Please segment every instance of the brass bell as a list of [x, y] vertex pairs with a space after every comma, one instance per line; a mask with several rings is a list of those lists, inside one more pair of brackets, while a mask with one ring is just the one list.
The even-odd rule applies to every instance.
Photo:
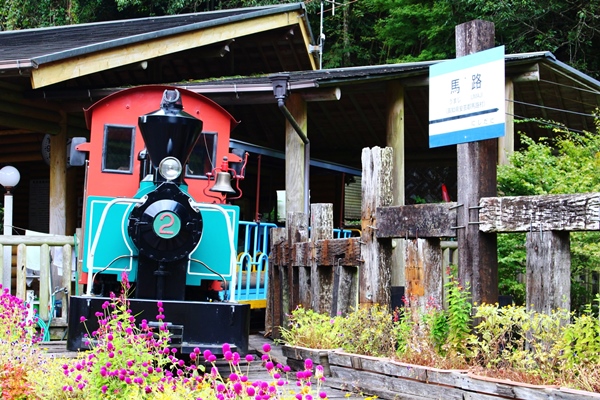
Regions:
[[229, 172], [218, 172], [213, 187], [208, 190], [212, 192], [229, 193], [234, 194], [237, 192], [232, 188], [231, 183], [231, 176]]

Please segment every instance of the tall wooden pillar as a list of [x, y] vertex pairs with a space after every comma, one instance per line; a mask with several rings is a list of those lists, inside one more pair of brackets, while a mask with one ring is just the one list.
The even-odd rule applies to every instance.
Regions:
[[[497, 184], [496, 165], [498, 158], [498, 139], [490, 139], [475, 142], [465, 143], [457, 145], [457, 172], [458, 202], [460, 206], [457, 213], [459, 266], [458, 270], [459, 280], [463, 285], [470, 284], [473, 303], [494, 303], [498, 301], [498, 274], [496, 233], [481, 233], [477, 224], [479, 200], [483, 197], [495, 197], [497, 192]], [[457, 58], [494, 47], [494, 23], [480, 20], [475, 20], [456, 26], [456, 54]]]
[[514, 152], [514, 146], [515, 142], [514, 133], [514, 84], [512, 80], [506, 77], [505, 86], [505, 109], [506, 113], [505, 122], [505, 135], [497, 140], [499, 149], [498, 154], [498, 165], [505, 165], [509, 164], [509, 158]]
[[[306, 173], [304, 163], [305, 146], [298, 134], [290, 123], [286, 121], [285, 175], [286, 205], [286, 212], [307, 212], [304, 210], [305, 176]], [[291, 94], [286, 101], [286, 107], [306, 136], [307, 134], [307, 104], [299, 94]]]
[[[392, 194], [393, 196], [392, 205], [397, 206], [405, 205], [405, 149], [404, 140], [405, 136], [404, 123], [404, 86], [398, 81], [391, 81], [388, 85], [387, 136], [387, 146], [393, 148], [392, 177]], [[396, 246], [393, 246], [391, 262], [391, 286], [403, 286], [405, 281], [404, 270], [404, 248], [405, 244], [403, 239], [397, 238], [393, 240]]]
[[50, 166], [49, 213], [49, 233], [53, 234], [64, 235], [66, 232], [66, 210], [67, 192], [66, 155], [66, 141], [67, 135], [65, 129], [58, 134], [51, 136]]

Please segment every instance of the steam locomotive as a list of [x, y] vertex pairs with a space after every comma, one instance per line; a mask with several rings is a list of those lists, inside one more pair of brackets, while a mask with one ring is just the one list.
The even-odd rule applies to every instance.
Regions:
[[[106, 97], [84, 111], [90, 131], [90, 140], [77, 145], [76, 154], [87, 153], [83, 215], [83, 261], [81, 283], [86, 283], [86, 293], [70, 299], [67, 349], [71, 350], [86, 349], [86, 333], [97, 329], [96, 314], [112, 293], [118, 293], [125, 275], [131, 285], [130, 308], [138, 320], [146, 319], [150, 325], [160, 323], [156, 320], [159, 300], [171, 337], [171, 344], [185, 354], [197, 347], [219, 353], [224, 342], [242, 354], [247, 353], [251, 307], [236, 300], [236, 255], [239, 220], [239, 207], [229, 204], [232, 199], [241, 197], [239, 182], [243, 177], [248, 154], [229, 149], [230, 131], [238, 124], [230, 114], [208, 98], [184, 89], [162, 86], [142, 86], [121, 91]], [[80, 323], [83, 316], [88, 327]]]

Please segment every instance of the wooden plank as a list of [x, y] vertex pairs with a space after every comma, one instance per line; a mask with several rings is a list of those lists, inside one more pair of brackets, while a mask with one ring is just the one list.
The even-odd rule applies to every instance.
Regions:
[[341, 380], [354, 390], [377, 396], [383, 399], [434, 399], [463, 400], [463, 391], [455, 388], [429, 384], [409, 379], [405, 379], [351, 368], [347, 368], [331, 365], [332, 377]]
[[[418, 395], [428, 398], [487, 399], [507, 399], [543, 400], [560, 399], [568, 400], [581, 399], [600, 399], [600, 394], [561, 388], [553, 386], [534, 385], [472, 374], [465, 370], [446, 370], [398, 362], [383, 358], [363, 356], [336, 351], [329, 354], [329, 362], [333, 378], [329, 381], [329, 385], [333, 383], [339, 387], [352, 388], [387, 399], [408, 398]], [[442, 395], [437, 390], [448, 390]]]
[[376, 234], [378, 221], [376, 214], [377, 207], [388, 206], [392, 203], [391, 178], [389, 172], [391, 168], [393, 152], [391, 148], [383, 149], [377, 147], [370, 149], [363, 149], [361, 158], [362, 164], [362, 176], [361, 180], [362, 190], [361, 229], [362, 252], [364, 263], [359, 269], [359, 285], [360, 289], [359, 298], [360, 304], [373, 304], [377, 303], [385, 307], [389, 307], [391, 303], [391, 256], [392, 252], [391, 239], [377, 239]]
[[338, 239], [322, 240], [317, 243], [314, 250], [314, 257], [319, 266], [334, 266], [338, 265], [351, 266], [356, 266], [360, 263], [361, 257], [360, 238], [346, 238], [344, 239]]
[[526, 234], [526, 247], [527, 251], [526, 264], [526, 304], [528, 309], [548, 314], [557, 309], [563, 309], [570, 310], [571, 261], [570, 244], [570, 232], [546, 231], [544, 232], [530, 232]]
[[446, 237], [456, 237], [457, 215], [457, 203], [437, 203], [435, 204], [423, 204], [400, 206], [381, 207], [377, 208], [377, 238], [424, 238], [431, 237], [435, 238]]
[[507, 197], [485, 197], [480, 200], [479, 221], [479, 229], [484, 232], [514, 232], [545, 231], [549, 230], [558, 231], [595, 231], [600, 230], [600, 193], [582, 193], [584, 194], [550, 195]]
[[[473, 302], [479, 303], [484, 302], [492, 304], [498, 301], [498, 276], [496, 235], [481, 233], [476, 224], [472, 224], [471, 216], [475, 214], [481, 198], [495, 196], [497, 183], [496, 164], [498, 157], [498, 143], [497, 138], [473, 142], [458, 144], [457, 149], [458, 203], [463, 206], [458, 209], [457, 218], [458, 231], [459, 255], [458, 278], [464, 288], [469, 283]], [[488, 21], [476, 20], [456, 26], [456, 58], [461, 57], [494, 47], [494, 24]]]
[[37, 245], [46, 244], [50, 246], [60, 246], [67, 245], [74, 246], [75, 240], [73, 236], [56, 235], [40, 236], [28, 236], [22, 235], [14, 236], [0, 235], [0, 244], [7, 245], [17, 245], [21, 244], [30, 245]]

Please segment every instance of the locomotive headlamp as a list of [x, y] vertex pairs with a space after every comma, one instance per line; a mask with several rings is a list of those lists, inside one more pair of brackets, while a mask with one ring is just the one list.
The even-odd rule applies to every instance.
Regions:
[[182, 166], [180, 162], [177, 158], [173, 157], [166, 157], [160, 162], [159, 167], [159, 172], [162, 177], [168, 181], [176, 180], [181, 174], [182, 170]]

